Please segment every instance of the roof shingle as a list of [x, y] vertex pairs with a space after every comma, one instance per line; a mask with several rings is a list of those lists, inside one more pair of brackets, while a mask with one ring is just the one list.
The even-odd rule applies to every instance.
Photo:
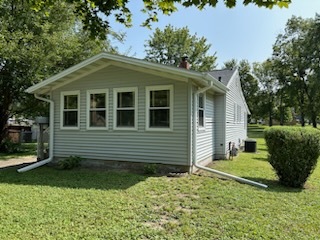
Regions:
[[208, 73], [216, 79], [223, 83], [226, 87], [227, 86], [231, 78], [236, 70], [237, 69], [224, 69], [222, 70], [215, 70], [208, 72]]

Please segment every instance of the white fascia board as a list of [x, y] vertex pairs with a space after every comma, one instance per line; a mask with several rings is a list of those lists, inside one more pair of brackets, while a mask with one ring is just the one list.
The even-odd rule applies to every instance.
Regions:
[[234, 78], [236, 74], [237, 72], [238, 74], [238, 69], [236, 69], [233, 73], [229, 81], [228, 82], [227, 87], [229, 88], [231, 84], [234, 80]]
[[210, 75], [206, 73], [201, 73], [180, 68], [154, 63], [139, 59], [122, 56], [118, 55], [110, 54], [103, 52], [88, 59], [53, 76], [33, 86], [29, 87], [26, 91], [28, 93], [34, 93], [38, 90], [48, 85], [52, 84], [56, 81], [72, 73], [101, 59], [104, 59], [118, 62], [120, 63], [133, 65], [164, 72], [177, 75], [181, 77], [184, 77], [188, 79], [194, 79], [201, 80], [205, 82], [205, 84], [210, 84], [207, 82], [212, 82], [214, 88], [223, 92], [226, 92], [228, 88]]
[[[250, 115], [251, 113], [249, 108], [246, 102], [245, 98], [243, 94], [241, 83], [241, 80], [240, 82], [240, 94], [246, 108], [248, 114]], [[228, 85], [227, 86], [228, 88], [232, 81], [233, 83], [234, 79], [234, 78], [237, 72], [239, 75], [239, 71], [237, 68], [236, 71], [235, 70], [229, 82], [228, 81]]]
[[84, 67], [102, 58], [103, 58], [104, 53], [100, 53], [100, 54], [94, 56], [86, 60], [67, 69], [39, 83], [32, 86], [27, 89], [26, 90], [27, 93], [33, 93], [39, 89], [54, 82], [59, 79], [64, 77]]

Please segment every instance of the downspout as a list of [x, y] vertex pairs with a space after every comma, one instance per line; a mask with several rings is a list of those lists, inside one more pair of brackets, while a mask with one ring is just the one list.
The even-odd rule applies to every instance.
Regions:
[[212, 87], [212, 83], [208, 86], [203, 88], [196, 91], [194, 95], [193, 106], [194, 104], [193, 117], [193, 166], [200, 169], [214, 173], [218, 175], [232, 179], [242, 183], [244, 183], [259, 187], [267, 188], [268, 186], [267, 185], [256, 182], [243, 178], [239, 177], [223, 172], [216, 170], [211, 168], [205, 167], [197, 163], [197, 126], [196, 122], [197, 116], [198, 102], [198, 98], [199, 94], [205, 92], [211, 88]]
[[46, 159], [35, 163], [19, 169], [17, 171], [20, 173], [28, 171], [33, 169], [44, 165], [52, 161], [53, 159], [53, 148], [54, 130], [53, 132], [54, 124], [54, 103], [52, 100], [41, 97], [36, 94], [33, 96], [38, 99], [49, 103], [50, 105], [50, 114], [49, 127], [50, 131], [49, 146], [49, 158]]

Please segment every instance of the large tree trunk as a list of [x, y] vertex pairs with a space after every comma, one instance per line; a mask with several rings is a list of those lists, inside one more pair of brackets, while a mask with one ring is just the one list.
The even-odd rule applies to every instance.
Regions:
[[317, 128], [317, 120], [316, 122], [317, 118], [313, 116], [311, 120], [312, 120], [312, 124], [314, 128]]
[[305, 116], [304, 107], [305, 109], [304, 98], [305, 96], [303, 92], [301, 90], [299, 95], [300, 95], [299, 103], [300, 107], [300, 116], [301, 126], [304, 127], [305, 125]]
[[272, 93], [269, 93], [269, 101], [268, 106], [269, 110], [268, 108], [269, 121], [269, 125], [270, 127], [273, 126], [273, 102], [274, 98]]
[[285, 108], [281, 106], [280, 109], [280, 125], [283, 126], [284, 124], [284, 118], [285, 110], [284, 112]]
[[310, 119], [312, 123], [312, 126], [315, 128], [317, 128], [317, 113], [314, 107], [315, 106], [310, 106], [311, 111], [310, 118], [312, 119]]
[[2, 149], [2, 145], [3, 141], [7, 138], [7, 123], [9, 116], [7, 113], [7, 111], [3, 109], [1, 109], [0, 112], [0, 150]]
[[300, 116], [301, 114], [300, 118], [301, 116], [300, 122], [301, 120], [301, 126], [304, 127], [305, 125], [305, 115], [303, 111], [302, 110]]
[[272, 104], [270, 101], [269, 106], [269, 112], [268, 110], [269, 114], [269, 125], [270, 127], [273, 126], [273, 117], [272, 119], [273, 115], [272, 117], [273, 113]]
[[12, 86], [12, 78], [10, 72], [4, 67], [6, 66], [2, 66], [2, 68], [0, 72], [0, 150], [2, 145], [3, 141], [7, 136], [7, 124], [10, 114], [10, 106], [12, 105], [13, 97], [15, 93]]

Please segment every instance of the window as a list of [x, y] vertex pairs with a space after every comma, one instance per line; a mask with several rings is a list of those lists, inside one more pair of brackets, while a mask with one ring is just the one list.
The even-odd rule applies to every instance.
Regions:
[[173, 86], [151, 86], [146, 88], [146, 130], [154, 129], [163, 130], [172, 130], [172, 122], [173, 100]]
[[115, 118], [114, 123], [114, 128], [117, 129], [137, 129], [137, 91], [138, 93], [137, 88], [121, 88], [117, 89], [114, 89], [114, 114]]
[[242, 115], [241, 117], [242, 113], [241, 106], [239, 105], [237, 105], [237, 121], [239, 124], [242, 120]]
[[204, 128], [205, 126], [205, 94], [201, 93], [199, 94], [198, 103], [198, 125], [200, 128]]
[[68, 92], [62, 92], [61, 95], [61, 128], [70, 129], [79, 129], [79, 104], [80, 106], [79, 100], [80, 92], [78, 91], [70, 91]]
[[109, 90], [106, 89], [102, 90], [91, 90], [87, 91], [87, 128], [90, 129], [98, 129], [107, 128], [107, 120], [108, 114], [107, 116], [108, 96], [108, 91]]

